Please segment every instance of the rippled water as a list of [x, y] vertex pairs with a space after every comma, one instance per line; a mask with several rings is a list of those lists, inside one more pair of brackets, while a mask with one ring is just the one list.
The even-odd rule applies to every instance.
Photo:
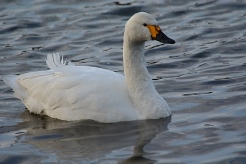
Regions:
[[246, 81], [246, 1], [242, 0], [182, 0], [177, 1], [159, 0], [146, 2], [142, 1], [80, 1], [76, 0], [68, 1], [56, 1], [2, 0], [0, 4], [0, 75], [15, 74], [47, 69], [44, 59], [48, 53], [59, 52], [64, 56], [78, 65], [89, 65], [109, 69], [121, 73], [123, 72], [122, 61], [122, 43], [124, 25], [131, 15], [140, 11], [146, 11], [154, 15], [165, 33], [176, 41], [176, 45], [163, 45], [157, 42], [146, 42], [146, 57], [148, 68], [158, 91], [167, 101], [171, 107], [173, 114], [171, 118], [167, 119], [128, 122], [126, 123], [102, 124], [91, 121], [73, 122], [60, 121], [46, 117], [40, 117], [28, 113], [21, 101], [13, 97], [13, 92], [0, 80], [0, 162], [5, 163], [124, 163], [222, 163], [230, 163], [237, 164], [246, 163]]

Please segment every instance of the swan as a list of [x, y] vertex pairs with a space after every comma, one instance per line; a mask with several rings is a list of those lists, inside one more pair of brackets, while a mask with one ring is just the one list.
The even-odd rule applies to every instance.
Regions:
[[48, 116], [54, 118], [67, 121], [83, 120], [88, 119], [104, 123], [150, 119], [157, 119], [167, 117], [171, 115], [170, 109], [167, 103], [157, 91], [147, 70], [144, 55], [144, 49], [145, 41], [152, 40], [156, 40], [163, 43], [174, 44], [174, 40], [166, 36], [161, 30], [155, 18], [146, 12], [140, 12], [135, 14], [126, 22], [124, 35], [123, 52], [124, 75], [108, 70], [96, 67], [82, 66], [76, 66], [70, 62], [66, 62], [57, 53], [53, 54], [48, 54], [46, 61], [49, 70], [32, 72], [19, 75], [7, 75], [3, 77], [3, 81], [14, 90], [14, 96], [20, 99], [31, 113]]

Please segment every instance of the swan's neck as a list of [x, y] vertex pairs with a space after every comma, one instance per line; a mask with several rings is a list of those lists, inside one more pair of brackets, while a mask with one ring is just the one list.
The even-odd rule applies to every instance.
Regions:
[[129, 95], [134, 105], [138, 111], [139, 113], [139, 117], [144, 119], [147, 118], [152, 118], [157, 116], [155, 115], [159, 115], [162, 116], [167, 114], [162, 110], [167, 110], [163, 108], [168, 108], [167, 104], [166, 103], [160, 95], [156, 91], [151, 78], [146, 67], [146, 64], [144, 56], [144, 42], [136, 42], [131, 40], [126, 37], [124, 37], [123, 53], [124, 67], [124, 71]]
[[124, 41], [123, 51], [124, 71], [128, 88], [129, 94], [146, 92], [146, 89], [150, 89], [150, 88], [154, 89], [154, 86], [147, 69], [145, 60], [144, 55], [144, 42], [136, 42], [126, 39]]

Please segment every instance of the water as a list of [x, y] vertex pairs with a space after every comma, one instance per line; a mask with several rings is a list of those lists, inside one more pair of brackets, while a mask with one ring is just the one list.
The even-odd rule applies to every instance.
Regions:
[[13, 97], [12, 91], [0, 80], [0, 162], [5, 163], [142, 163], [207, 163], [228, 163], [237, 164], [246, 163], [246, 82], [246, 27], [246, 1], [240, 0], [202, 0], [198, 1], [188, 0], [177, 1], [159, 0], [146, 2], [142, 1], [94, 1], [33, 1], [26, 0], [18, 1], [6, 1], [0, 1], [0, 76], [7, 74], [19, 74], [27, 72], [47, 69], [44, 59], [48, 53], [58, 52], [78, 65], [84, 65], [100, 67], [122, 73], [122, 45], [124, 24], [132, 14], [141, 11], [146, 11], [152, 14], [158, 21], [164, 32], [176, 41], [176, 45], [163, 45], [157, 42], [146, 42], [146, 57], [148, 68], [158, 91], [167, 101], [171, 107], [173, 114], [171, 118], [158, 120], [138, 121], [110, 124], [102, 124], [91, 121], [68, 122], [60, 121], [46, 117], [41, 117], [28, 113], [21, 101]]

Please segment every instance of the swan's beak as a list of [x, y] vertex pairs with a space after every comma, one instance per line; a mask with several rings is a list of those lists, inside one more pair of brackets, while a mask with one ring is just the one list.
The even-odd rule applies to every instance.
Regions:
[[162, 43], [173, 44], [176, 42], [172, 39], [166, 36], [161, 30], [159, 26], [151, 25], [147, 25], [148, 28], [151, 34], [151, 36], [152, 40], [156, 40]]

